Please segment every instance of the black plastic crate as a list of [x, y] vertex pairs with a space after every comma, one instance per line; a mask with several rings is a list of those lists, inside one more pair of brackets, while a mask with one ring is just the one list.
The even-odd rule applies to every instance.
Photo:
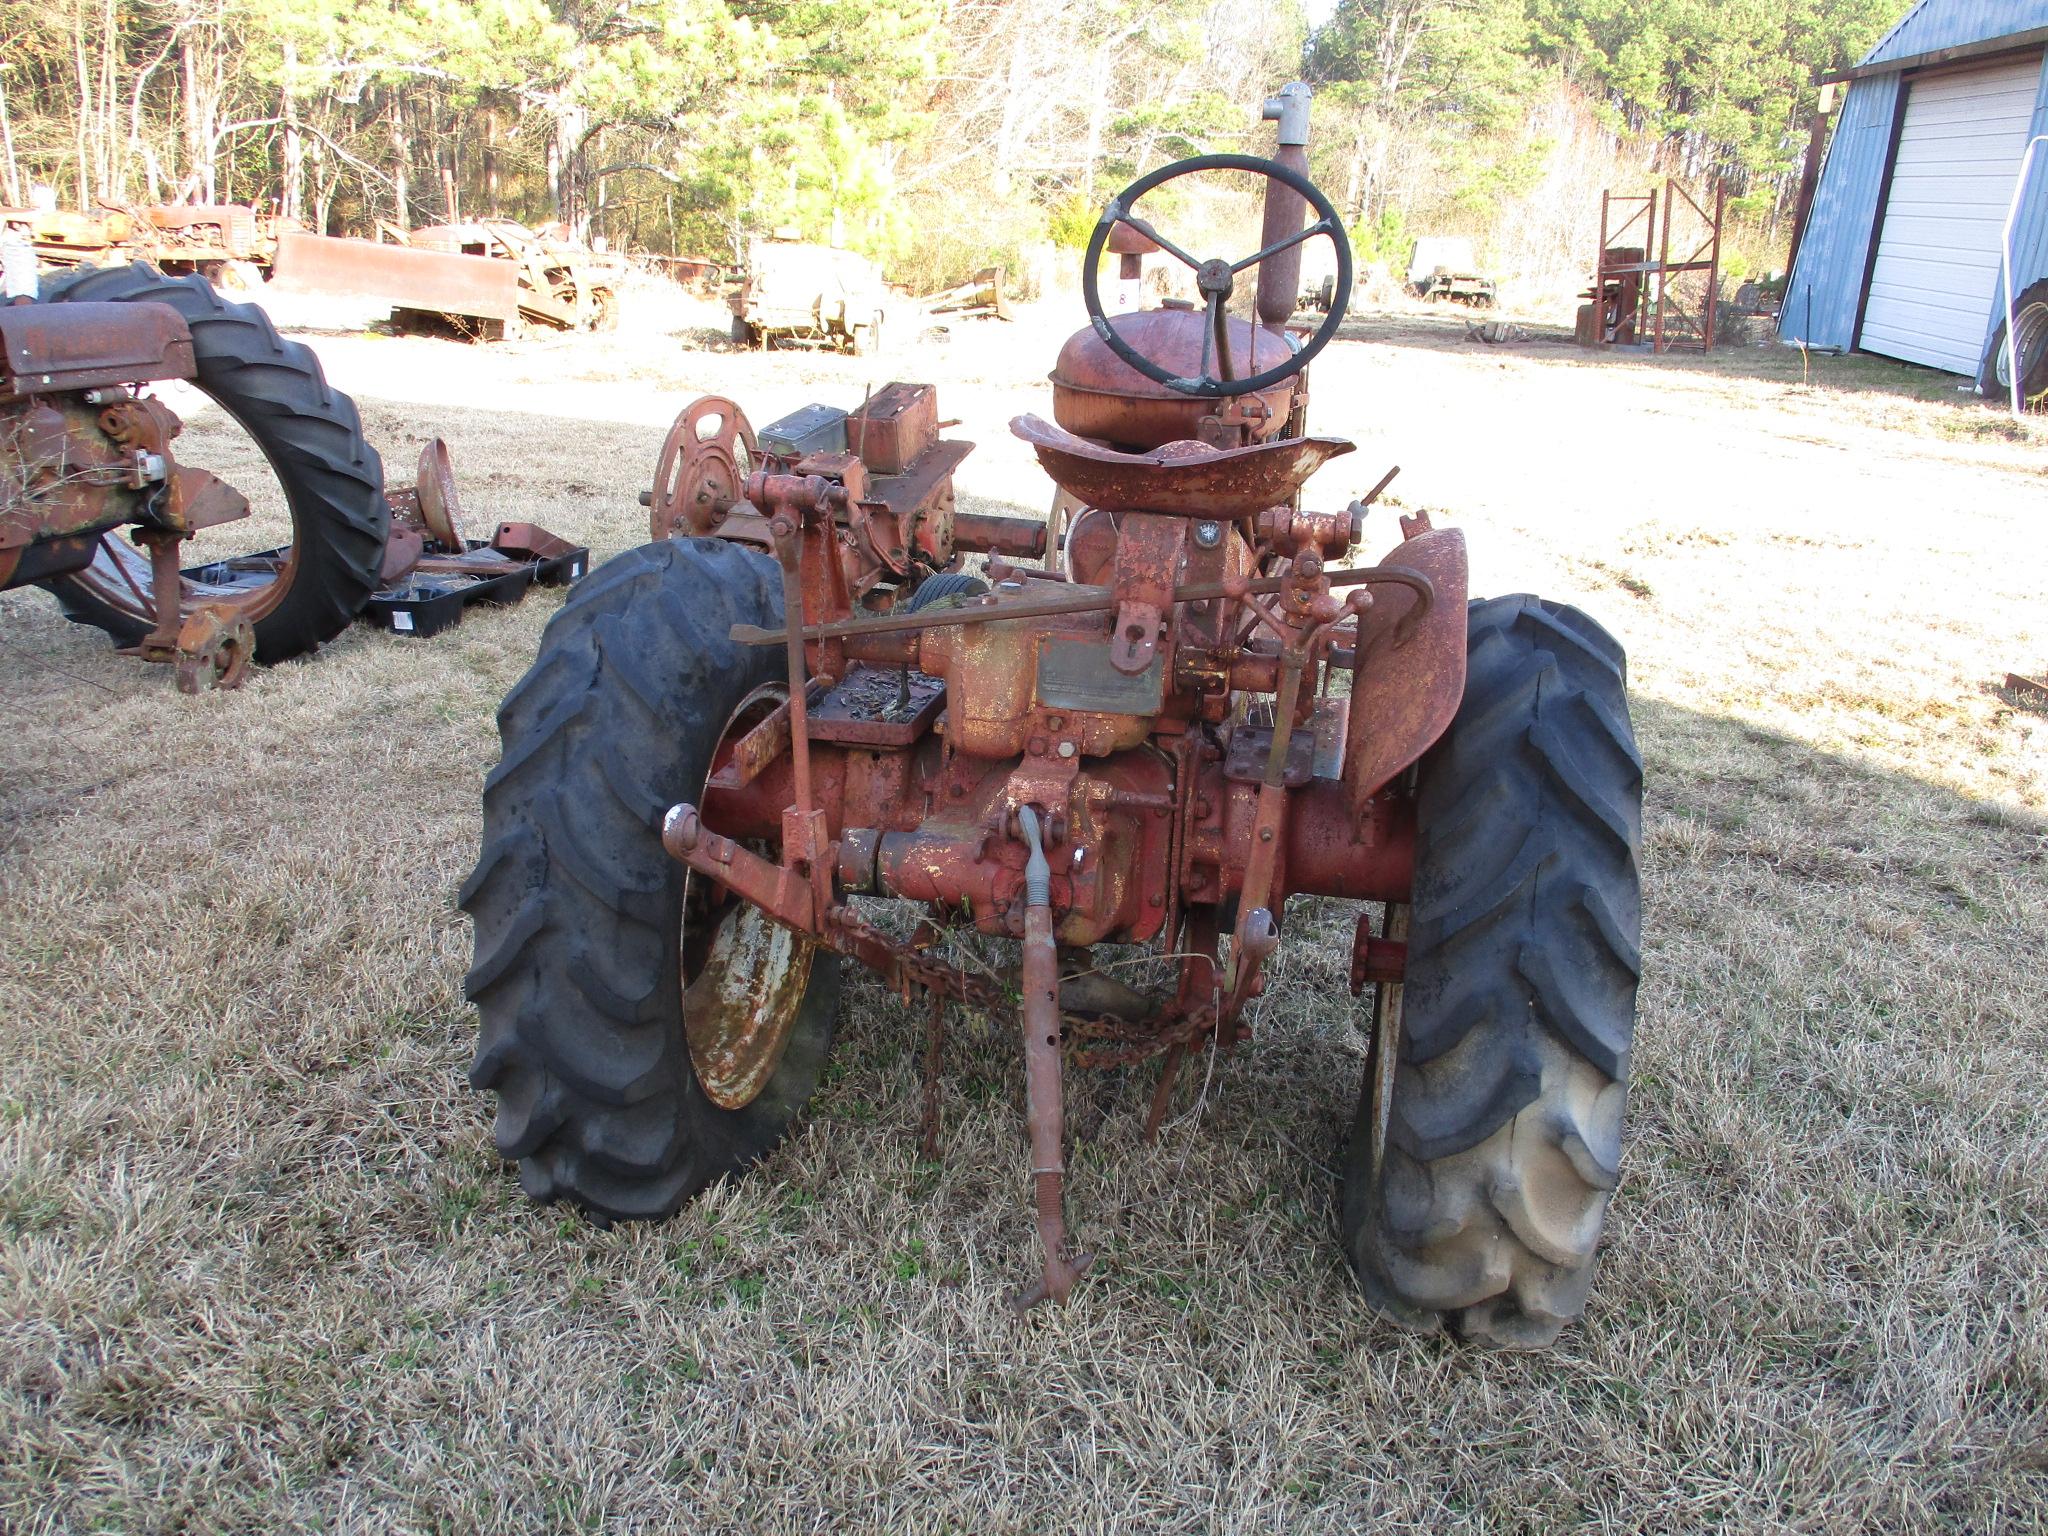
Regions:
[[[394, 585], [372, 595], [358, 619], [415, 639], [432, 636], [459, 622], [465, 609], [476, 602], [506, 605], [518, 602], [531, 585], [565, 586], [580, 578], [589, 568], [589, 548], [563, 545], [530, 560], [509, 556], [503, 567], [483, 572], [445, 572], [415, 569]], [[183, 573], [191, 580], [218, 588], [247, 587], [273, 578], [289, 551], [281, 548], [189, 568]], [[492, 549], [490, 541], [467, 540], [471, 553]]]

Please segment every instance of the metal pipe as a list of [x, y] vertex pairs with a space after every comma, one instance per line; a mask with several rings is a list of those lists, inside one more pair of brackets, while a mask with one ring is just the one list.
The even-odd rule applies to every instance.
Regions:
[[[1069, 593], [1009, 602], [978, 600], [971, 606], [842, 620], [804, 628], [804, 640], [847, 639], [984, 622], [1114, 611], [1117, 605], [1111, 588], [1082, 586]], [[1427, 575], [1399, 564], [1329, 571], [1325, 577], [1330, 588], [1378, 584], [1409, 586], [1421, 601], [1409, 622], [1419, 622], [1435, 599], [1434, 587]], [[1178, 586], [1170, 599], [1176, 604], [1280, 592], [1292, 577], [1278, 576]], [[733, 625], [729, 637], [744, 644], [783, 643], [788, 632], [749, 625]]]
[[[1275, 161], [1306, 177], [1308, 170], [1307, 153], [1311, 92], [1307, 85], [1296, 80], [1262, 104], [1262, 120], [1277, 122]], [[1297, 243], [1260, 263], [1255, 305], [1259, 320], [1269, 327], [1284, 326], [1292, 317], [1300, 291], [1301, 243]], [[1305, 199], [1294, 190], [1269, 179], [1266, 185], [1260, 250], [1301, 231], [1306, 208]]]
[[990, 514], [955, 512], [953, 519], [953, 545], [956, 550], [991, 553], [1015, 558], [1042, 559], [1046, 551], [1047, 525], [1041, 520]]
[[[2012, 413], [2017, 422], [2023, 415], [2023, 375], [2025, 361], [2016, 334], [2016, 303], [2013, 278], [2012, 235], [2036, 147], [2048, 140], [2048, 133], [2030, 139], [2025, 149], [2002, 230], [2002, 253], [2006, 319], [2005, 336], [2009, 359], [2010, 392]], [[1995, 374], [1996, 359], [1994, 354], [1993, 369]]]
[[1025, 871], [1025, 929], [1021, 957], [1022, 1014], [1027, 1080], [1027, 1118], [1036, 1219], [1043, 1259], [1042, 1276], [1015, 1300], [1020, 1311], [1047, 1300], [1064, 1303], [1093, 1258], [1085, 1253], [1069, 1259], [1063, 1208], [1063, 1123], [1058, 962], [1050, 906], [1050, 868], [1043, 849], [1037, 814], [1028, 804], [1017, 809], [1019, 830], [1030, 851]]

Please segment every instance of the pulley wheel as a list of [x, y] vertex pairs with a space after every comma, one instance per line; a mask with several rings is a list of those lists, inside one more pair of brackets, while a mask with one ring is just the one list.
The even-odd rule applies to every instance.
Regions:
[[460, 554], [466, 551], [462, 510], [453, 475], [450, 454], [444, 441], [437, 437], [424, 447], [419, 458], [415, 490], [422, 522], [435, 541], [450, 551]]
[[660, 448], [650, 505], [650, 538], [656, 541], [677, 536], [702, 536], [714, 532], [741, 498], [743, 484], [757, 457], [756, 435], [737, 404], [723, 397], [704, 396], [690, 404], [676, 419]]

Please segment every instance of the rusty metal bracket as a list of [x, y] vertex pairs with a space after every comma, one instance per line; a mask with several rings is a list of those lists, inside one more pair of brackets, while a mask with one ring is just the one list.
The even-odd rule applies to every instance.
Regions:
[[1349, 990], [1353, 997], [1361, 995], [1366, 984], [1400, 983], [1405, 975], [1407, 945], [1399, 940], [1374, 936], [1372, 916], [1368, 909], [1358, 915], [1354, 936], [1349, 974]]
[[[1008, 620], [1115, 611], [1117, 604], [1110, 588], [1084, 586], [1067, 593], [1015, 601], [994, 601], [984, 596], [961, 606], [807, 625], [802, 631], [803, 640], [856, 639], [868, 636]], [[1435, 606], [1436, 590], [1430, 575], [1406, 565], [1389, 564], [1324, 573], [1330, 588], [1388, 584], [1406, 587], [1415, 594], [1417, 608], [1403, 612], [1417, 622]], [[1174, 605], [1281, 592], [1293, 577], [1283, 575], [1184, 585], [1174, 588], [1170, 597]], [[729, 631], [730, 639], [747, 644], [781, 644], [789, 631], [736, 623]]]
[[191, 613], [180, 626], [176, 642], [176, 683], [179, 691], [192, 696], [208, 688], [227, 690], [239, 687], [245, 677], [255, 650], [254, 629], [247, 620], [208, 605]]

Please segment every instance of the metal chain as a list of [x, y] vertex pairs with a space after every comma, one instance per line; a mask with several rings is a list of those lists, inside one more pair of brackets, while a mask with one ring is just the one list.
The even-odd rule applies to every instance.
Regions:
[[[1215, 1026], [1215, 1009], [1206, 1004], [1177, 1019], [1137, 1022], [1109, 1017], [1085, 1018], [1072, 1015], [1062, 1016], [1072, 1065], [1093, 1070], [1131, 1065], [1178, 1046], [1188, 1045], [1208, 1034]], [[1108, 1040], [1116, 1043], [1092, 1049], [1072, 1045], [1075, 1038]]]
[[850, 907], [834, 908], [834, 922], [852, 939], [876, 944], [892, 952], [902, 978], [955, 1001], [992, 1011], [1009, 1006], [1014, 1001], [999, 984], [985, 977], [975, 975], [919, 952], [906, 942], [891, 937], [855, 913]]

